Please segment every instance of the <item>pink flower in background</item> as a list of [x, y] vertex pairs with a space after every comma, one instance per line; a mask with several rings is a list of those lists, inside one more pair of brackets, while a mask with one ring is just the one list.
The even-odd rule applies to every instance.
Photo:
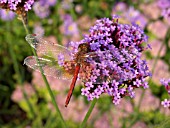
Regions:
[[62, 0], [61, 5], [63, 9], [67, 10], [71, 9], [73, 5], [72, 4], [73, 0]]
[[41, 24], [35, 24], [34, 27], [33, 33], [36, 34], [41, 37], [44, 35], [44, 31], [45, 31]]
[[167, 18], [170, 23], [170, 0], [158, 0], [157, 5], [158, 3], [158, 5], [162, 10], [162, 15], [166, 20]]
[[118, 2], [113, 8], [112, 13], [113, 14], [119, 13], [121, 17], [122, 16], [124, 19], [125, 20], [126, 20], [131, 23], [134, 24], [138, 24], [141, 28], [145, 29], [143, 28], [146, 26], [147, 22], [147, 20], [145, 16], [138, 10], [134, 9], [134, 8], [133, 6], [129, 6], [129, 8], [127, 4], [122, 2]]
[[56, 2], [56, 0], [38, 0], [40, 1], [36, 1], [33, 6], [33, 9], [35, 13], [38, 17], [43, 18], [41, 19], [48, 17], [50, 14], [50, 7], [55, 6]]
[[[151, 40], [150, 43], [151, 47], [152, 45], [152, 50], [150, 50], [150, 51], [152, 55], [152, 56], [156, 57], [161, 46], [163, 42], [159, 40], [153, 39], [155, 40]], [[166, 47], [164, 45], [161, 51], [159, 56], [162, 57], [164, 56], [166, 51]]]
[[83, 10], [83, 8], [81, 4], [75, 6], [75, 11], [80, 14], [81, 14]]
[[79, 32], [78, 27], [76, 22], [74, 22], [71, 16], [67, 14], [68, 15], [64, 15], [63, 18], [64, 24], [63, 22], [64, 30], [64, 34], [67, 36], [73, 36], [79, 34]]
[[[169, 68], [167, 64], [163, 61], [159, 59], [158, 60], [156, 66], [154, 68], [154, 73], [152, 75], [152, 79], [155, 83], [159, 83], [161, 81], [158, 81], [162, 78], [166, 78], [164, 79], [170, 78]], [[153, 66], [154, 61], [152, 60], [148, 60], [147, 63], [148, 61], [148, 65], [151, 69]]]
[[5, 21], [9, 21], [14, 19], [15, 15], [15, 13], [11, 11], [8, 11], [4, 9], [0, 9], [0, 18]]
[[158, 7], [156, 2], [158, 1], [153, 1], [155, 2], [141, 4], [140, 7], [140, 8], [145, 16], [146, 16], [148, 20], [154, 19], [158, 19], [160, 15], [161, 12], [160, 11], [159, 7]]
[[147, 23], [147, 20], [145, 16], [141, 13], [140, 12], [139, 10], [135, 10], [134, 7], [130, 6], [128, 10], [127, 11], [126, 13], [125, 11], [125, 15], [126, 19], [127, 19], [132, 23], [138, 24], [140, 27], [144, 29]]
[[126, 14], [126, 18], [132, 23], [138, 24], [140, 27], [144, 29], [147, 23], [147, 21], [146, 17], [137, 10], [134, 9], [134, 7], [129, 7], [129, 8]]
[[48, 17], [50, 13], [49, 6], [47, 5], [43, 5], [39, 2], [35, 2], [34, 6], [33, 4], [33, 9], [35, 13], [38, 17], [43, 18], [41, 19]]
[[148, 25], [148, 30], [154, 34], [159, 38], [164, 39], [167, 31], [168, 29], [168, 25], [167, 25], [162, 21], [158, 20], [158, 21], [153, 22]]
[[42, 5], [55, 6], [55, 5], [57, 2], [57, 0], [39, 0], [39, 1]]
[[115, 13], [122, 13], [126, 11], [128, 7], [129, 6], [125, 3], [123, 2], [120, 2], [116, 3], [113, 7], [112, 12]]
[[147, 124], [146, 124], [143, 122], [138, 121], [138, 122], [135, 123], [132, 128], [148, 128]]
[[[155, 109], [159, 108], [160, 103], [160, 99], [153, 95], [151, 91], [150, 90], [146, 90], [145, 93], [143, 100], [142, 98], [140, 110], [141, 111], [145, 112], [143, 111], [157, 110]], [[142, 90], [140, 89], [141, 90], [137, 90], [136, 93], [136, 98], [134, 100], [134, 104], [137, 106], [140, 100], [142, 94]]]
[[84, 15], [80, 17], [77, 21], [77, 23], [80, 29], [83, 34], [87, 34], [89, 28], [93, 25], [94, 25], [94, 24], [96, 20], [95, 18], [93, 19], [89, 18], [91, 17], [87, 15]]
[[[19, 102], [23, 100], [24, 100], [24, 98], [23, 91], [24, 90], [28, 97], [30, 97], [35, 93], [34, 89], [33, 89], [31, 84], [27, 83], [22, 84], [24, 85], [20, 85], [16, 86], [16, 88], [13, 92], [11, 98], [14, 102]], [[22, 89], [23, 87], [23, 90]]]

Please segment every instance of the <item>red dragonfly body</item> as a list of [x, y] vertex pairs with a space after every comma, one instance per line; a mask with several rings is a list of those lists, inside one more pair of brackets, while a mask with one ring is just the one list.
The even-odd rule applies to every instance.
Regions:
[[81, 65], [77, 64], [75, 70], [74, 76], [72, 80], [72, 83], [71, 83], [69, 91], [65, 102], [65, 107], [67, 107], [67, 105], [68, 105], [70, 100], [75, 86], [78, 76], [79, 70], [80, 70], [80, 66]]
[[70, 86], [70, 90], [69, 90], [65, 104], [65, 106], [66, 108], [69, 103], [70, 99], [72, 95], [72, 93], [74, 89], [78, 76], [78, 75], [80, 68], [81, 65], [79, 64], [83, 63], [85, 55], [84, 57], [84, 55], [89, 52], [89, 46], [86, 42], [85, 44], [80, 44], [78, 50], [79, 50], [77, 54], [76, 55], [75, 60], [77, 64], [75, 68], [74, 76], [72, 80], [72, 82]]
[[[74, 55], [72, 60], [68, 60], [71, 58], [70, 54], [71, 52], [66, 48], [62, 46], [45, 40], [39, 37], [38, 38], [35, 34], [31, 34], [26, 36], [26, 39], [31, 46], [36, 49], [37, 53], [41, 55], [38, 55], [43, 57], [30, 56], [26, 58], [25, 57], [24, 63], [31, 68], [35, 70], [40, 71], [40, 66], [42, 69], [44, 74], [47, 75], [63, 79], [71, 79], [72, 77], [72, 81], [70, 87], [65, 103], [65, 108], [68, 105], [72, 95], [78, 76], [80, 70], [82, 65], [86, 65], [85, 58], [89, 57], [91, 55], [89, 51], [89, 44], [85, 43], [79, 45], [78, 48], [78, 52]], [[71, 66], [68, 68], [59, 66], [58, 63], [58, 55], [62, 55], [65, 57], [66, 61], [64, 61], [64, 64], [67, 64]], [[38, 64], [37, 62], [38, 59]]]

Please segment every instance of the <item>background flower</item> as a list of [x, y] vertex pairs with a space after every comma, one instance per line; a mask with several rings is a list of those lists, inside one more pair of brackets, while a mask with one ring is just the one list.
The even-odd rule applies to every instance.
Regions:
[[15, 15], [15, 13], [11, 11], [3, 10], [5, 9], [0, 9], [0, 18], [5, 21], [9, 21], [14, 19]]

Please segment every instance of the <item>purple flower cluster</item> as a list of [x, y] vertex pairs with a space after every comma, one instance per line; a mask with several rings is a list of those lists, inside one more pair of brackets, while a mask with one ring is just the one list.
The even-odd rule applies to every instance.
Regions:
[[4, 9], [0, 9], [0, 18], [5, 21], [7, 21], [11, 20], [15, 17], [15, 13], [11, 11], [8, 11]]
[[4, 8], [5, 9], [10, 9], [12, 11], [16, 11], [21, 8], [23, 7], [24, 9], [24, 11], [32, 10], [31, 9], [32, 4], [33, 6], [34, 0], [24, 0], [26, 1], [18, 0], [0, 0], [0, 7]]
[[55, 5], [56, 4], [56, 0], [40, 0], [36, 2], [35, 2], [33, 6], [33, 9], [36, 15], [41, 18], [45, 18], [49, 16], [50, 12], [50, 7]]
[[[170, 79], [161, 79], [160, 81], [163, 86], [165, 86], [166, 89], [169, 95], [170, 95]], [[170, 100], [165, 99], [165, 100], [160, 103], [165, 107], [169, 107], [170, 109]]]
[[165, 17], [165, 18], [170, 20], [170, 0], [160, 0], [158, 1], [158, 5], [162, 10], [162, 16]]
[[113, 16], [112, 21], [108, 18], [104, 18], [96, 21], [95, 25], [91, 27], [89, 31], [90, 33], [89, 35], [85, 35], [83, 40], [71, 44], [73, 51], [72, 49], [73, 54], [77, 52], [79, 44], [86, 43], [88, 44], [90, 48], [89, 53], [87, 53], [88, 57], [86, 60], [86, 64], [81, 64], [81, 70], [79, 73], [79, 77], [84, 83], [85, 87], [81, 89], [82, 95], [86, 96], [88, 100], [92, 100], [99, 97], [102, 93], [106, 93], [111, 96], [115, 105], [119, 104], [120, 101], [123, 96], [130, 96], [132, 99], [135, 95], [135, 88], [143, 87], [144, 89], [148, 88], [148, 84], [145, 78], [148, 76], [152, 76], [148, 68], [146, 61], [141, 59], [141, 53], [145, 50], [151, 47], [146, 43], [148, 38], [140, 27], [136, 25], [120, 24], [118, 21], [118, 16]]

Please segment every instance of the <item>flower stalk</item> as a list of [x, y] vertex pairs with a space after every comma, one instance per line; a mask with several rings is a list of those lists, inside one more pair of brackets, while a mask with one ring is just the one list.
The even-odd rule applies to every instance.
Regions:
[[85, 118], [84, 118], [82, 123], [81, 124], [79, 128], [84, 128], [88, 120], [88, 119], [90, 116], [92, 112], [97, 101], [96, 97], [95, 99], [92, 100], [94, 101], [92, 101], [87, 113], [86, 112]]
[[[7, 38], [8, 36], [7, 40], [9, 47], [9, 52], [11, 56], [14, 66], [15, 73], [17, 74], [17, 83], [20, 85], [24, 84], [23, 83], [22, 76], [20, 74], [19, 66], [17, 62], [17, 60], [15, 54], [13, 50], [13, 47], [11, 43], [10, 26], [12, 25], [8, 24], [7, 23], [8, 33], [6, 34], [8, 34]], [[30, 102], [24, 89], [23, 86], [21, 87], [23, 94], [23, 95], [30, 110], [32, 117], [35, 117], [36, 115], [34, 110]]]
[[[64, 128], [66, 128], [67, 127], [65, 122], [60, 111], [55, 99], [55, 97], [53, 93], [47, 80], [45, 74], [44, 76], [42, 68], [40, 65], [40, 70], [42, 77], [44, 81], [49, 94], [50, 94], [51, 99], [54, 106], [56, 110], [57, 114], [58, 115], [59, 115], [60, 120], [63, 125]], [[21, 20], [25, 29], [26, 33], [29, 34], [29, 32], [27, 28], [27, 26], [24, 21], [23, 17], [21, 17]], [[37, 57], [37, 54], [35, 49], [31, 48], [34, 55], [35, 56]], [[39, 65], [39, 62], [37, 58], [36, 59], [36, 60]]]

